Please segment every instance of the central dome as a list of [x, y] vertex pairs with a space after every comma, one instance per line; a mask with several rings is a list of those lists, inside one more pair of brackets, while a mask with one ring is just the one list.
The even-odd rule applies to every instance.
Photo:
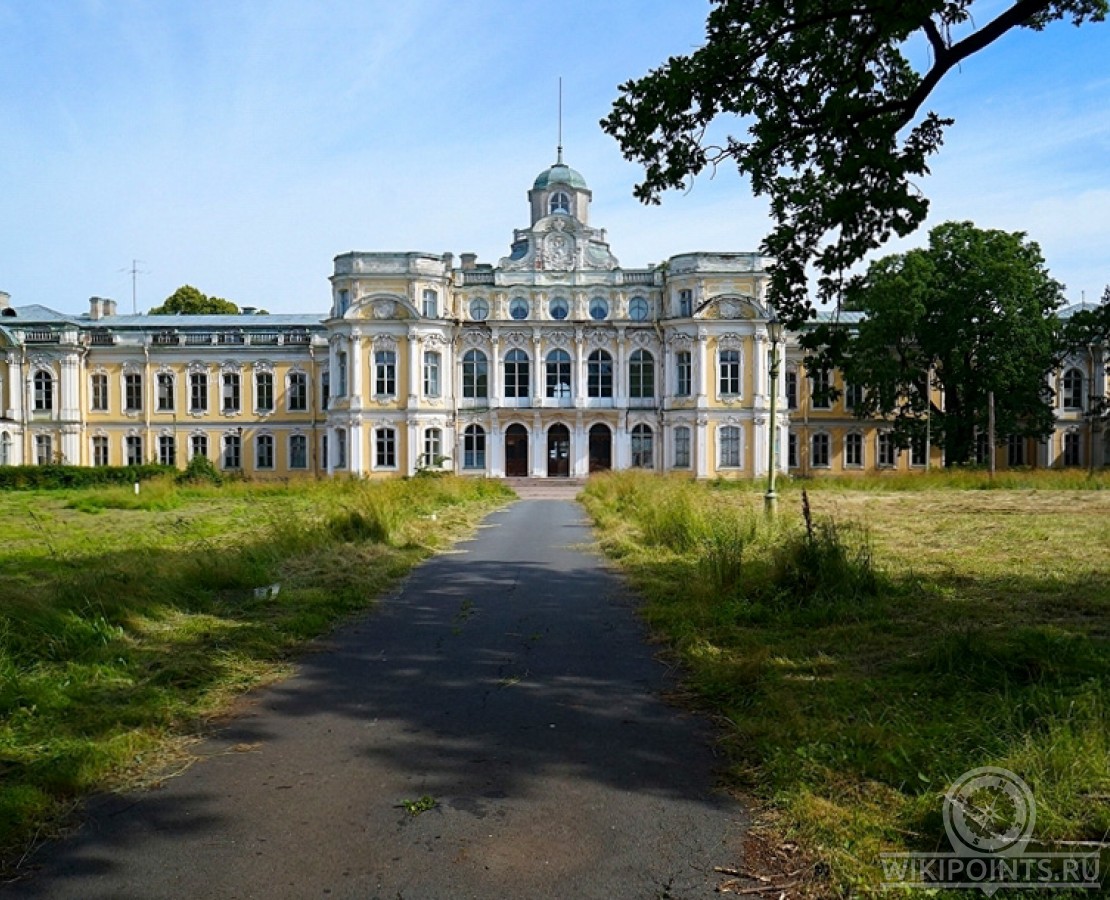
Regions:
[[585, 180], [580, 173], [560, 161], [543, 171], [536, 177], [533, 188], [541, 190], [555, 184], [563, 184], [577, 189], [588, 190]]

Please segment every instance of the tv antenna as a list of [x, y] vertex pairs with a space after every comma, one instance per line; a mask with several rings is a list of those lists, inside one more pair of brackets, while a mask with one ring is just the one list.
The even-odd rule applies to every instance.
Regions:
[[150, 274], [145, 270], [139, 270], [137, 265], [144, 261], [133, 259], [131, 267], [118, 270], [118, 271], [130, 273], [132, 284], [132, 300], [133, 314], [137, 314], [137, 274]]
[[563, 160], [562, 155], [563, 151], [562, 140], [562, 76], [559, 76], [558, 83], [558, 133], [557, 156], [557, 164], [563, 164]]

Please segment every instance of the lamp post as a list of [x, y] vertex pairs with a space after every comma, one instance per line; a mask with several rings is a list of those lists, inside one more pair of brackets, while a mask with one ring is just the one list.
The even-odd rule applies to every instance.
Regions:
[[765, 512], [768, 517], [773, 517], [777, 510], [777, 495], [775, 491], [776, 468], [777, 408], [777, 386], [779, 371], [779, 344], [783, 336], [783, 324], [778, 320], [776, 312], [772, 309], [771, 316], [767, 323], [767, 329], [771, 345], [770, 373], [769, 450], [768, 486], [765, 496]]

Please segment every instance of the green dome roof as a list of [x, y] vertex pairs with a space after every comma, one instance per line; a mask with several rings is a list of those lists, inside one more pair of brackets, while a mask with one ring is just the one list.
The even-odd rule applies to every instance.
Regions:
[[585, 180], [579, 172], [561, 162], [559, 162], [538, 174], [532, 189], [544, 189], [555, 184], [563, 184], [576, 189], [588, 190]]

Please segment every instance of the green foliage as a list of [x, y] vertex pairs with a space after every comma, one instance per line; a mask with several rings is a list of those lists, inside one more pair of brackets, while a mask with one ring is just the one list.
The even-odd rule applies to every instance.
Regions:
[[238, 314], [240, 311], [236, 304], [222, 298], [206, 295], [191, 285], [182, 285], [160, 305], [149, 310], [150, 315], [163, 315], [184, 314], [188, 315], [211, 314]]
[[[847, 0], [805, 0], [786, 5], [750, 0], [713, 0], [705, 41], [689, 55], [673, 57], [649, 75], [620, 85], [621, 94], [601, 126], [618, 141], [625, 156], [645, 166], [645, 176], [635, 193], [642, 201], [655, 203], [666, 189], [685, 189], [691, 177], [730, 159], [749, 180], [755, 194], [768, 197], [774, 225], [760, 249], [773, 258], [769, 298], [781, 315], [796, 324], [814, 313], [807, 280], [810, 265], [817, 266], [820, 300], [836, 299], [846, 270], [894, 234], [906, 236], [925, 220], [929, 205], [917, 187], [952, 120], [925, 109], [925, 104], [946, 73], [1014, 27], [1039, 29], [1052, 20], [1101, 21], [1107, 12], [1107, 0], [1047, 0], [1035, 3], [1011, 1], [1000, 11], [970, 0], [937, 0], [863, 5]], [[734, 116], [744, 133], [721, 140], [708, 127], [719, 115]], [[906, 48], [928, 44], [928, 69], [917, 72], [906, 56]]]
[[[948, 222], [931, 230], [928, 247], [881, 259], [847, 292], [848, 305], [866, 314], [854, 331], [835, 325], [819, 325], [803, 338], [812, 368], [840, 367], [847, 382], [866, 389], [856, 415], [891, 417], [896, 439], [902, 447], [925, 438], [927, 417], [932, 441], [944, 448], [947, 465], [962, 465], [974, 458], [976, 432], [987, 432], [989, 395], [993, 392], [998, 440], [1012, 434], [1040, 438], [1052, 431], [1055, 421], [1047, 375], [1058, 366], [1060, 343], [1055, 312], [1062, 302], [1062, 286], [1048, 275], [1039, 247], [1022, 234], [978, 229], [970, 222]], [[944, 404], [933, 403], [932, 390], [941, 392]]]
[[223, 483], [224, 479], [222, 474], [208, 457], [202, 454], [195, 454], [189, 461], [185, 468], [176, 477], [178, 484], [209, 484], [218, 485]]
[[108, 485], [128, 485], [161, 477], [173, 472], [173, 468], [155, 464], [137, 466], [113, 467], [90, 467], [63, 465], [42, 465], [6, 466], [0, 467], [0, 490], [57, 490]]
[[424, 795], [419, 798], [414, 800], [402, 800], [397, 806], [404, 809], [412, 816], [416, 816], [434, 809], [438, 806], [438, 801], [433, 797], [429, 795]]

